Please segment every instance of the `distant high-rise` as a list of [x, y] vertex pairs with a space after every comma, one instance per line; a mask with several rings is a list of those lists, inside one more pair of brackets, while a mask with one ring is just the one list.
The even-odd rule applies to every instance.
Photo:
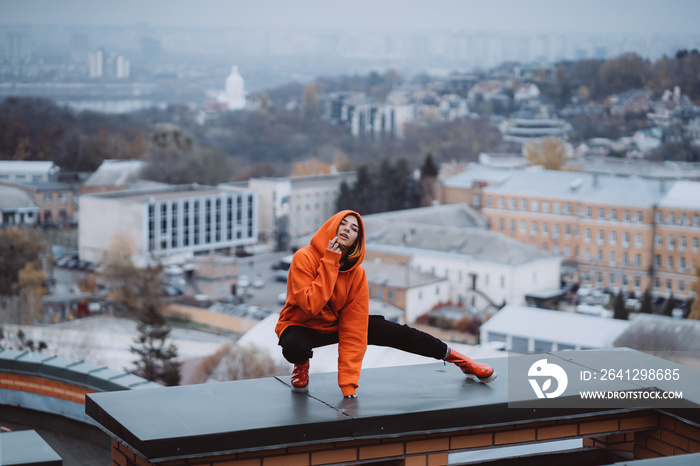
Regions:
[[21, 59], [26, 58], [27, 52], [25, 44], [25, 35], [21, 32], [11, 32], [7, 34], [7, 49], [6, 51], [8, 60], [12, 63], [18, 63]]
[[115, 77], [118, 79], [128, 79], [130, 76], [130, 61], [123, 56], [120, 55], [116, 57], [115, 64]]
[[244, 81], [240, 74], [239, 74], [237, 66], [233, 66], [231, 73], [227, 78], [225, 84], [224, 100], [227, 105], [229, 110], [239, 110], [245, 108], [246, 101], [245, 96]]
[[96, 51], [97, 52], [90, 53], [88, 57], [89, 63], [89, 78], [101, 78], [104, 76], [105, 66], [105, 51], [101, 48]]

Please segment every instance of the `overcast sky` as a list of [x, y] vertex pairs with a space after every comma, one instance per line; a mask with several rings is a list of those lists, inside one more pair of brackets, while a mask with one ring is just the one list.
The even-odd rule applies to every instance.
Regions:
[[153, 26], [232, 26], [364, 28], [396, 30], [403, 29], [445, 29], [466, 31], [561, 32], [644, 32], [662, 33], [671, 32], [700, 34], [700, 0], [413, 0], [137, 0], [0, 0], [0, 23], [85, 24], [115, 24], [130, 25], [143, 21]]

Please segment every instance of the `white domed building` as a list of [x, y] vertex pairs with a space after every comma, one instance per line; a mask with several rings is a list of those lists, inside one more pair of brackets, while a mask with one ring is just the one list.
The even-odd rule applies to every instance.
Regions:
[[220, 95], [219, 100], [227, 105], [228, 110], [240, 110], [245, 108], [246, 104], [244, 81], [238, 71], [238, 67], [233, 65], [231, 73], [227, 78], [225, 82], [225, 91]]

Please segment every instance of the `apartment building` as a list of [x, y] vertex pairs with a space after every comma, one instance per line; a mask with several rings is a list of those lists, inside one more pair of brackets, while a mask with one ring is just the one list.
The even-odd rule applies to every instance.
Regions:
[[5, 182], [16, 183], [45, 181], [56, 181], [60, 168], [50, 161], [10, 161], [2, 160], [0, 163], [0, 181]]
[[220, 189], [215, 187], [194, 185], [180, 185], [149, 189], [120, 191], [80, 196], [79, 256], [84, 260], [98, 262], [106, 251], [113, 247], [118, 239], [128, 243], [132, 250], [132, 258], [137, 265], [144, 265], [152, 258], [179, 257], [186, 259], [197, 253], [228, 250], [233, 248], [255, 244], [258, 238], [257, 197], [254, 192], [247, 190]]
[[695, 280], [695, 267], [699, 264], [697, 243], [700, 238], [700, 183], [692, 181], [672, 181], [628, 176], [624, 177], [591, 173], [550, 171], [537, 168], [509, 170], [479, 167], [470, 174], [470, 170], [443, 181], [442, 197], [444, 201], [468, 202], [481, 211], [490, 230], [500, 232], [519, 241], [562, 256], [568, 269], [569, 280], [640, 293], [649, 288], [656, 294], [667, 296], [673, 293], [676, 298], [690, 298]]

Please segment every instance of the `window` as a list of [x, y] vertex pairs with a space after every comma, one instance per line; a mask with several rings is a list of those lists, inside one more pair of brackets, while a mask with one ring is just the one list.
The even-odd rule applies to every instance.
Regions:
[[693, 218], [693, 226], [698, 227], [700, 227], [700, 215], [694, 215]]
[[604, 243], [604, 239], [605, 235], [603, 231], [601, 230], [599, 230], [597, 236], [597, 244], [599, 245], [603, 245]]
[[527, 225], [526, 221], [520, 221], [520, 233], [526, 233], [527, 231]]
[[635, 237], [635, 246], [638, 248], [642, 248], [643, 243], [642, 238], [642, 234], [636, 234]]
[[628, 248], [630, 244], [630, 235], [628, 232], [624, 232], [623, 237], [623, 246], [624, 248]]
[[509, 230], [512, 235], [513, 233], [514, 235], [516, 226], [515, 228], [516, 223], [515, 220], [510, 220], [509, 223]]
[[641, 285], [641, 281], [639, 277], [635, 277], [634, 280], [634, 286], [636, 290], [639, 290]]
[[553, 229], [553, 233], [552, 238], [556, 239], [559, 238], [560, 232], [559, 224], [554, 224]]
[[472, 197], [472, 205], [476, 207], [479, 207], [480, 205], [480, 196], [478, 193], [474, 193]]
[[585, 217], [589, 219], [592, 217], [592, 208], [590, 207], [586, 207], [585, 212]]
[[655, 246], [657, 247], [661, 247], [662, 243], [662, 236], [659, 234], [658, 233], [655, 237]]
[[679, 282], [678, 286], [678, 290], [680, 293], [684, 293], [685, 291], [686, 283], [684, 282]]
[[586, 229], [584, 233], [584, 240], [587, 244], [588, 243], [591, 241], [591, 231], [590, 229]]
[[498, 200], [498, 206], [500, 209], [504, 209], [505, 207], [505, 198], [500, 197]]
[[531, 221], [531, 229], [530, 234], [533, 235], [537, 234], [538, 230], [537, 223], [533, 221], [532, 223]]
[[503, 231], [505, 227], [505, 223], [504, 219], [499, 219], [498, 224], [499, 226], [499, 230]]
[[590, 261], [591, 255], [590, 256], [590, 251], [589, 249], [585, 249], [584, 252], [584, 259], [586, 262]]
[[599, 250], [597, 254], [597, 261], [600, 263], [604, 262], [603, 261], [603, 251], [601, 250]]
[[539, 204], [537, 200], [532, 200], [530, 203], [530, 207], [532, 212], [537, 212], [539, 207]]
[[666, 291], [672, 291], [672, 282], [671, 280], [667, 280], [666, 283]]
[[611, 251], [609, 255], [609, 264], [612, 265], [616, 265], [616, 255], [615, 251]]
[[612, 245], [616, 245], [617, 239], [617, 234], [615, 231], [611, 231], [609, 235], [609, 244]]
[[396, 295], [395, 297], [395, 292], [393, 290], [388, 292], [388, 298], [391, 302], [395, 301]]
[[673, 268], [674, 261], [672, 256], [669, 256], [667, 259], [667, 269], [672, 270]]
[[571, 249], [569, 245], [566, 245], [564, 248], [564, 256], [567, 257], [571, 257]]
[[542, 243], [542, 248], [540, 248], [544, 251], [548, 251], [548, 244], [546, 243]]
[[526, 211], [527, 209], [527, 201], [524, 199], [523, 198], [520, 202], [520, 210], [522, 211]]
[[605, 216], [605, 212], [604, 209], [600, 208], [598, 210], [597, 218], [600, 220], [604, 220]]
[[636, 221], [640, 223], [644, 222], [643, 221], [643, 216], [642, 212], [637, 212], [636, 215]]
[[638, 253], [635, 257], [635, 264], [637, 267], [641, 267], [642, 265], [641, 255], [639, 254]]
[[684, 226], [687, 226], [689, 223], [686, 214], [682, 214], [680, 218], [680, 224]]
[[685, 257], [681, 257], [679, 260], [679, 271], [681, 272], [685, 271], [686, 267], [686, 259]]
[[544, 236], [548, 236], [548, 225], [547, 223], [543, 223], [542, 226], [542, 235]]
[[569, 215], [572, 213], [572, 207], [571, 203], [567, 203], [565, 207], [565, 212], [568, 216]]
[[611, 220], [616, 221], [617, 221], [617, 211], [616, 209], [612, 209], [610, 213], [610, 216]]
[[627, 265], [629, 265], [629, 255], [626, 251], [624, 254], [623, 252], [622, 264], [626, 266]]
[[654, 259], [654, 265], [656, 268], [660, 268], [661, 266], [661, 257], [660, 255], [656, 255]]
[[565, 231], [564, 232], [565, 238], [570, 238], [571, 234], [571, 226], [567, 224], [564, 228]]
[[699, 247], [699, 242], [698, 238], [693, 238], [692, 244], [693, 244], [692, 248], [693, 252], [697, 252]]
[[686, 237], [680, 237], [678, 250], [679, 252], [683, 252], [686, 248], [687, 246], [687, 242]]
[[492, 207], [492, 196], [487, 196], [486, 201], [486, 206], [488, 207]]
[[623, 218], [624, 222], [629, 222], [630, 220], [630, 212], [627, 210], [626, 209], [623, 213]]
[[553, 211], [555, 214], [559, 214], [561, 211], [561, 207], [560, 202], [554, 202], [553, 207]]
[[548, 201], [543, 201], [542, 206], [542, 212], [545, 213], [549, 213], [549, 210], [550, 206]]
[[47, 192], [43, 194], [43, 201], [48, 203], [52, 201], [52, 193], [48, 192]]
[[515, 210], [516, 208], [516, 200], [512, 198], [509, 201], [509, 206], [510, 210]]
[[667, 239], [667, 250], [671, 252], [674, 251], [675, 241], [673, 236], [669, 236]]
[[673, 213], [669, 213], [667, 216], [667, 223], [671, 225], [675, 224], [675, 214]]
[[67, 193], [65, 192], [59, 192], [58, 194], [58, 198], [59, 202], [63, 203], [67, 202]]

